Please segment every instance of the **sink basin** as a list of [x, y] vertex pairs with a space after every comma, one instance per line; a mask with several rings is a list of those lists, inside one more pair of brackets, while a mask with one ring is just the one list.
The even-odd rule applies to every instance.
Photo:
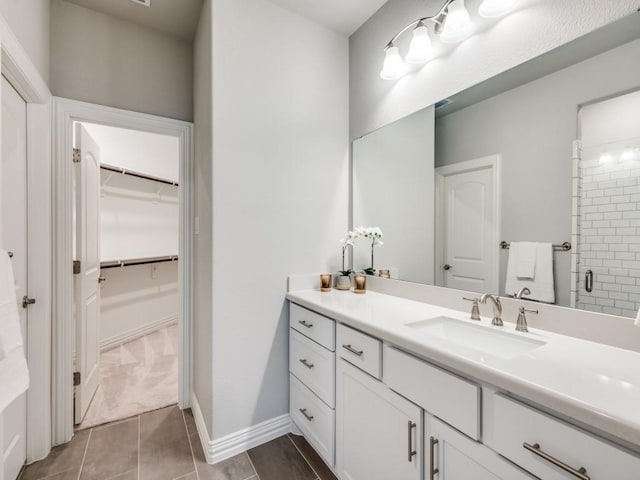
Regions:
[[484, 326], [478, 325], [448, 317], [441, 316], [425, 320], [409, 323], [404, 325], [423, 333], [449, 341], [464, 347], [496, 357], [508, 359], [528, 352], [546, 344], [546, 342], [541, 340]]

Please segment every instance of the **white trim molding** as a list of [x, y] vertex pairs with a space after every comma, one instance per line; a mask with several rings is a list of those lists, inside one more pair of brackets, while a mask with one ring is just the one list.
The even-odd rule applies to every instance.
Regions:
[[215, 440], [211, 440], [196, 396], [192, 393], [191, 407], [193, 412], [196, 425], [206, 460], [209, 465], [217, 463], [291, 432], [292, 423], [289, 414], [284, 414], [230, 434]]
[[440, 286], [444, 285], [444, 272], [439, 266], [444, 265], [444, 235], [446, 222], [445, 217], [446, 213], [439, 206], [444, 205], [445, 185], [445, 178], [452, 175], [491, 168], [494, 191], [493, 219], [495, 219], [492, 231], [492, 240], [495, 250], [492, 267], [493, 286], [487, 291], [499, 292], [500, 278], [500, 253], [499, 246], [501, 231], [501, 209], [502, 201], [501, 168], [502, 158], [500, 154], [488, 156], [438, 167], [435, 170], [436, 228], [435, 248], [436, 284]]
[[27, 329], [27, 358], [30, 374], [30, 385], [27, 397], [27, 446], [26, 459], [28, 463], [44, 458], [51, 450], [51, 364], [51, 266], [52, 262], [51, 157], [51, 94], [46, 83], [11, 29], [4, 17], [0, 14], [0, 54], [1, 72], [27, 103], [27, 171], [28, 193], [27, 218], [28, 238], [28, 294], [37, 299], [37, 303], [30, 308]]
[[110, 337], [106, 339], [101, 340], [100, 345], [100, 350], [103, 351], [108, 350], [154, 332], [160, 329], [174, 324], [178, 322], [178, 315], [172, 315], [141, 326]]
[[69, 442], [73, 435], [73, 387], [71, 382], [73, 369], [73, 277], [71, 272], [73, 244], [72, 229], [73, 193], [72, 172], [72, 130], [74, 121], [82, 121], [178, 137], [180, 146], [180, 163], [179, 192], [180, 198], [179, 283], [180, 287], [179, 332], [179, 406], [186, 409], [190, 404], [191, 381], [191, 315], [192, 309], [191, 276], [193, 181], [193, 123], [62, 98], [54, 97], [53, 102], [54, 136], [53, 140], [54, 162], [54, 237], [53, 246], [54, 258], [53, 333], [52, 364], [53, 397], [52, 401], [53, 423], [53, 445]]

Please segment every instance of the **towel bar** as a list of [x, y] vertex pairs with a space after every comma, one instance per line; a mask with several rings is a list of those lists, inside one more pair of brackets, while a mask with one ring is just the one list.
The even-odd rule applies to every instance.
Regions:
[[[569, 242], [565, 242], [561, 244], [553, 244], [552, 246], [554, 250], [565, 251], [570, 251], [572, 247], [571, 243]], [[510, 245], [510, 243], [505, 241], [501, 241], [499, 245], [500, 245], [501, 249], [509, 249]]]

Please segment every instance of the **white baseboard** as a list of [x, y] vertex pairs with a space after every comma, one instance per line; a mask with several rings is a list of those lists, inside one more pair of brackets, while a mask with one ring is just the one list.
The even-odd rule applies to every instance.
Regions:
[[229, 458], [274, 439], [291, 432], [291, 420], [288, 413], [265, 421], [215, 440], [211, 440], [196, 396], [192, 392], [192, 410], [207, 463], [214, 464]]
[[107, 350], [149, 334], [159, 329], [170, 325], [176, 323], [178, 319], [178, 315], [173, 315], [136, 328], [108, 338], [101, 341], [100, 346], [101, 351]]

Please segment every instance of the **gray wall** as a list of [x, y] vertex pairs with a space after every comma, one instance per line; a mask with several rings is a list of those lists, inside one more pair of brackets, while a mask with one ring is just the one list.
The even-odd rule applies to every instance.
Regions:
[[212, 194], [212, 115], [213, 111], [212, 96], [212, 0], [205, 0], [194, 42], [194, 121], [195, 162], [194, 169], [195, 188], [194, 195], [194, 214], [199, 220], [199, 233], [194, 236], [193, 265], [193, 291], [194, 309], [193, 332], [193, 390], [201, 409], [209, 433], [212, 431], [212, 350], [213, 346], [212, 331], [212, 244], [211, 216]]
[[[562, 242], [571, 240], [572, 142], [578, 138], [577, 115], [579, 105], [638, 87], [640, 75], [640, 39], [591, 59], [436, 120], [436, 167], [494, 154], [502, 154], [502, 239], [509, 241], [517, 240]], [[568, 306], [570, 298], [570, 253], [555, 252], [556, 304]], [[506, 251], [501, 253], [500, 286], [504, 288], [507, 258]]]
[[[638, 0], [603, 1], [599, 0], [565, 1], [549, 0], [523, 0], [515, 13], [497, 21], [477, 20], [478, 32], [465, 43], [439, 47], [441, 53], [437, 58], [397, 81], [384, 81], [379, 76], [384, 55], [383, 50], [386, 44], [400, 28], [410, 21], [437, 10], [442, 4], [442, 0], [390, 0], [354, 34], [350, 38], [350, 138], [354, 139], [467, 88], [611, 22], [637, 11]], [[482, 0], [467, 0], [465, 5], [475, 14]]]
[[[353, 142], [353, 226], [376, 226], [382, 228], [384, 246], [374, 247], [375, 269], [390, 268], [392, 277], [420, 283], [434, 283], [434, 107], [428, 107], [363, 137]], [[355, 246], [354, 268], [358, 271], [370, 266], [371, 258], [371, 240], [360, 237]]]
[[11, 29], [46, 83], [49, 84], [50, 56], [50, 0], [0, 0], [0, 12], [9, 25]]
[[[264, 0], [216, 0], [213, 5], [213, 291], [213, 425], [212, 438], [216, 439], [288, 412], [288, 308], [285, 300], [287, 275], [300, 272], [337, 271], [340, 264], [340, 238], [346, 233], [348, 218], [348, 38]], [[260, 19], [239, 32], [238, 25], [246, 25], [248, 18]]]
[[60, 0], [52, 0], [51, 39], [51, 88], [53, 95], [188, 121], [193, 120], [193, 54], [191, 44], [161, 33]]

